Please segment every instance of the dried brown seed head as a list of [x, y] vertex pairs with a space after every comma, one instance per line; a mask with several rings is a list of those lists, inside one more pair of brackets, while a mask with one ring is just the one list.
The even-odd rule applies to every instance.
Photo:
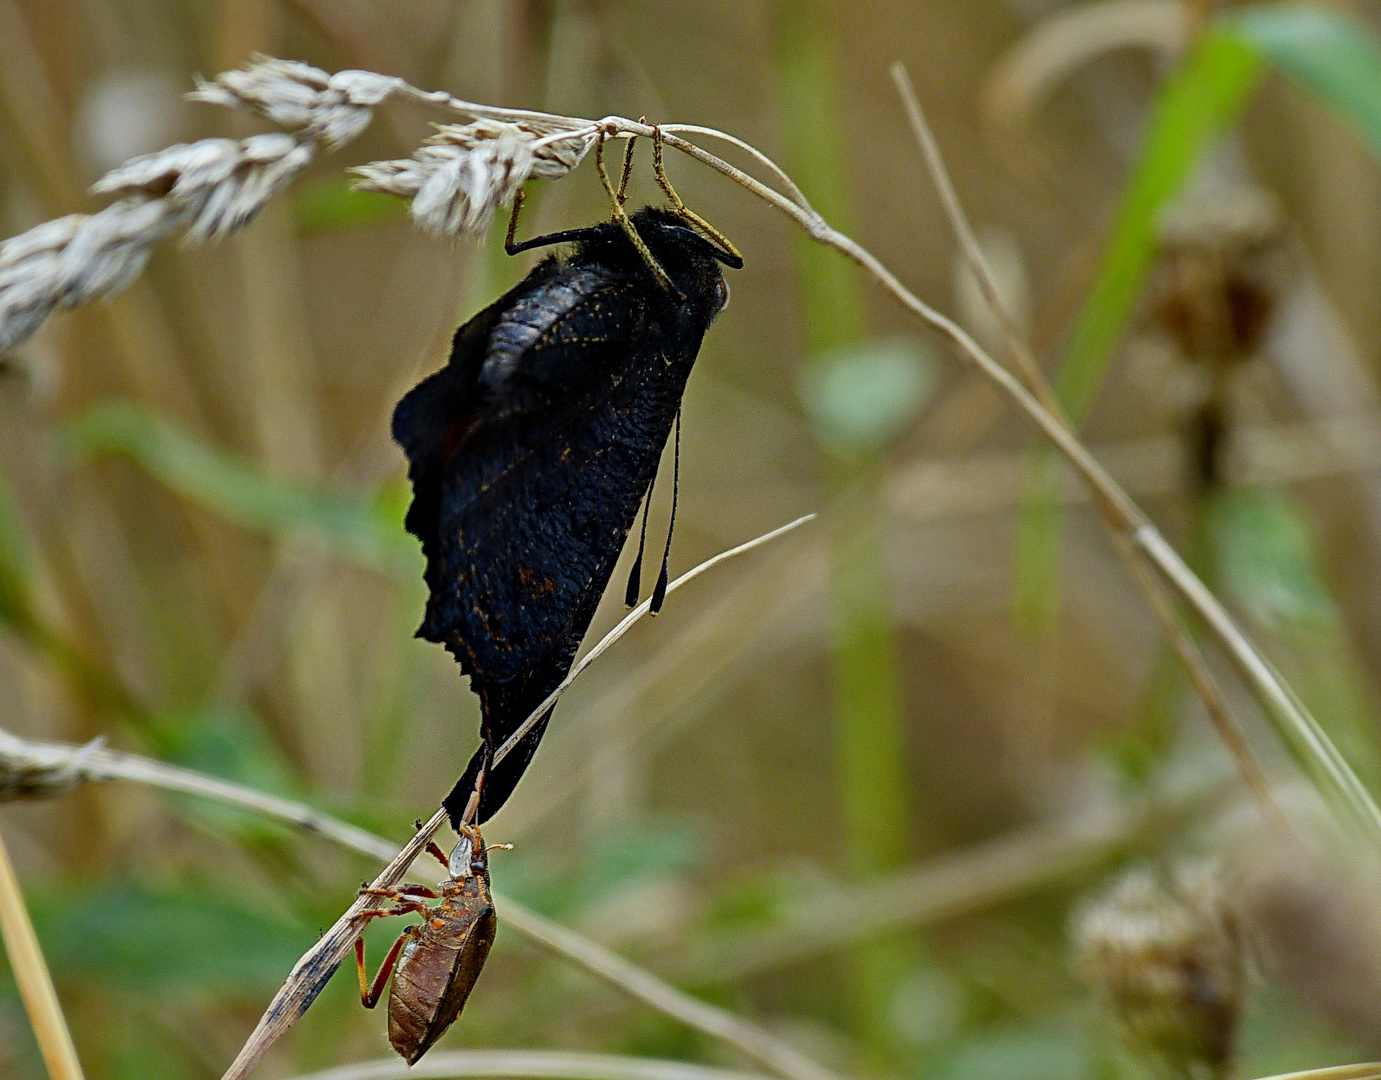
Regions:
[[1236, 920], [1221, 896], [1215, 871], [1200, 867], [1167, 877], [1140, 870], [1123, 877], [1109, 892], [1084, 906], [1074, 918], [1073, 935], [1085, 976], [1124, 1035], [1130, 1048], [1160, 1062], [1177, 1075], [1223, 1075], [1227, 1069], [1241, 1005], [1243, 984], [1242, 952]]

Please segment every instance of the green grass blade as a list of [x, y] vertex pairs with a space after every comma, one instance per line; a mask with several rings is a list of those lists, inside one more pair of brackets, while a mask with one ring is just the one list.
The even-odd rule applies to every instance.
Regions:
[[96, 407], [67, 425], [65, 433], [68, 450], [81, 459], [111, 453], [127, 456], [157, 480], [179, 494], [242, 527], [273, 538], [303, 532], [316, 535], [344, 555], [377, 569], [396, 570], [415, 577], [418, 552], [392, 515], [363, 501], [274, 480], [237, 458], [201, 440], [152, 413], [127, 403], [112, 403]]
[[1166, 80], [1155, 101], [1143, 151], [1125, 193], [1100, 271], [1073, 329], [1057, 375], [1056, 388], [1069, 415], [1076, 423], [1084, 418], [1094, 398], [1112, 352], [1135, 305], [1154, 255], [1156, 219], [1162, 209], [1180, 190], [1216, 137], [1239, 116], [1259, 79], [1260, 63], [1252, 49], [1235, 34], [1215, 28], [1204, 35], [1183, 66]]
[[293, 222], [298, 229], [304, 232], [336, 231], [368, 227], [402, 221], [406, 218], [408, 203], [392, 195], [352, 190], [350, 177], [341, 176], [319, 180], [305, 184], [293, 195], [290, 205]]
[[[1073, 328], [1055, 378], [1056, 391], [1073, 421], [1081, 422], [1093, 402], [1115, 346], [1133, 310], [1154, 257], [1156, 219], [1163, 208], [1180, 191], [1217, 136], [1238, 117], [1259, 80], [1260, 61], [1253, 49], [1236, 33], [1216, 27], [1203, 35], [1183, 65], [1164, 82], [1154, 103], [1143, 150], [1127, 186], [1097, 278]], [[1017, 528], [1017, 608], [1025, 623], [1037, 627], [1050, 627], [1057, 611], [1060, 514], [1053, 491], [1061, 472], [1047, 449], [1037, 452]]]
[[1381, 158], [1381, 52], [1361, 25], [1339, 12], [1321, 7], [1264, 5], [1243, 10], [1223, 20], [1221, 25], [1273, 65], [1305, 86], [1350, 121], [1374, 154]]
[[32, 569], [30, 555], [22, 535], [16, 510], [5, 488], [0, 485], [0, 623], [22, 632], [30, 631], [33, 623], [32, 602]]

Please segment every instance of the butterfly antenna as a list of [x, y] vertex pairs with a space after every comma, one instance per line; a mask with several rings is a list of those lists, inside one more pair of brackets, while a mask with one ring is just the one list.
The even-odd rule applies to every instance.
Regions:
[[650, 603], [650, 613], [656, 615], [662, 609], [669, 583], [669, 560], [675, 523], [679, 491], [679, 468], [681, 425], [681, 411], [678, 406], [675, 419], [674, 432], [674, 453], [673, 494], [670, 518], [661, 569]]
[[660, 285], [676, 297], [680, 295], [671, 279], [652, 254], [621, 204], [620, 198], [612, 184], [603, 161], [603, 147], [606, 136], [602, 134], [596, 143], [595, 150], [596, 167], [602, 183], [610, 200], [613, 213], [613, 219], [622, 229]]
[[674, 211], [701, 231], [742, 265], [742, 254], [731, 241], [706, 220], [688, 208], [672, 185], [665, 171], [662, 150], [662, 134], [660, 128], [654, 125], [653, 132], [654, 171], [658, 182], [670, 200]]
[[637, 555], [628, 580], [625, 599], [626, 606], [632, 608], [637, 604], [640, 591], [640, 584], [650, 508], [657, 472], [654, 467], [652, 479], [649, 483], [645, 500]]

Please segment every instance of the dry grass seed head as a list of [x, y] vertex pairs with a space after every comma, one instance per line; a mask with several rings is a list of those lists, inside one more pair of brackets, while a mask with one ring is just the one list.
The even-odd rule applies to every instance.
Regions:
[[258, 56], [248, 68], [223, 72], [211, 81], [198, 80], [198, 89], [188, 94], [187, 99], [234, 108], [245, 107], [257, 112], [281, 126], [303, 132], [333, 148], [358, 136], [369, 125], [373, 108], [404, 85], [401, 79], [359, 70], [347, 70], [331, 74], [300, 62]]
[[489, 228], [498, 209], [510, 205], [525, 182], [531, 178], [558, 180], [580, 163], [594, 139], [583, 136], [561, 137], [561, 130], [525, 122], [513, 123], [483, 118], [464, 125], [441, 125], [411, 158], [371, 163], [352, 170], [360, 179], [355, 186], [358, 190], [381, 192], [412, 200], [411, 213], [418, 226], [434, 236], [478, 235]]
[[1085, 905], [1075, 916], [1072, 931], [1083, 973], [1134, 1051], [1160, 1061], [1178, 1075], [1222, 1075], [1228, 1063], [1242, 1001], [1243, 959], [1237, 920], [1223, 899], [1216, 870], [1199, 865], [1162, 876], [1142, 869], [1125, 875], [1108, 892]]

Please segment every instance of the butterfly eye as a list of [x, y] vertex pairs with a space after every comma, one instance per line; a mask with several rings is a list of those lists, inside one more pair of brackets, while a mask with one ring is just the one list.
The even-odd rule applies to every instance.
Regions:
[[722, 312], [727, 306], [730, 296], [730, 290], [727, 282], [721, 277], [717, 284], [717, 298], [718, 302], [716, 310]]

